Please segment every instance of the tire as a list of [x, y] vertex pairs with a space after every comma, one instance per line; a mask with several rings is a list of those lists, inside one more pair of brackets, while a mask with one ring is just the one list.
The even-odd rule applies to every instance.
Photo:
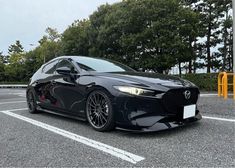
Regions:
[[38, 111], [37, 110], [36, 99], [35, 92], [33, 90], [29, 90], [27, 93], [27, 101], [28, 109], [30, 113], [37, 113]]
[[93, 128], [94, 129], [101, 132], [108, 131], [114, 129], [115, 123], [114, 119], [114, 115], [111, 101], [106, 92], [101, 90], [98, 90], [91, 92], [88, 97], [86, 103], [86, 111], [87, 119], [90, 124]]

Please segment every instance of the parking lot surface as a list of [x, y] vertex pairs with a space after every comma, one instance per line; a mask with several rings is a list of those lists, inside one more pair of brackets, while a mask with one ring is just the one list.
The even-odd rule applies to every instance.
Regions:
[[80, 121], [46, 113], [28, 114], [24, 89], [0, 89], [0, 167], [8, 167], [12, 166], [16, 167], [49, 166], [77, 166], [82, 167], [86, 166], [91, 167], [125, 167], [130, 166], [155, 167], [235, 167], [235, 101], [231, 99], [224, 100], [215, 96], [204, 96], [200, 97], [198, 106], [203, 116], [203, 120], [187, 126], [165, 131], [150, 133], [133, 133], [117, 130], [110, 132], [103, 133], [95, 131], [85, 122]]

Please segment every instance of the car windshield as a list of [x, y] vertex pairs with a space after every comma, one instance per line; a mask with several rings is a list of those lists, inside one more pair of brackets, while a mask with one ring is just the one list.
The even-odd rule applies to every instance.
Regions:
[[135, 71], [129, 67], [114, 61], [106, 60], [102, 59], [98, 59], [89, 57], [76, 57], [75, 60], [80, 68], [84, 71], [89, 71], [106, 72], [120, 72], [131, 71]]

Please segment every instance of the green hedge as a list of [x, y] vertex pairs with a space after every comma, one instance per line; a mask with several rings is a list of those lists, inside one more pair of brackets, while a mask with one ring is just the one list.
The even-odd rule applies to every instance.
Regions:
[[188, 74], [182, 75], [182, 78], [190, 81], [197, 85], [200, 89], [200, 90], [205, 91], [217, 91], [217, 81], [218, 73], [205, 73], [201, 74]]

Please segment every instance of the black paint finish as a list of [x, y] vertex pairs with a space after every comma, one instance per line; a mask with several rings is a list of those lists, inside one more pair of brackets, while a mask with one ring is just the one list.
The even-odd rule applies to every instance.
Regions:
[[[34, 74], [29, 83], [27, 91], [33, 90], [35, 94], [38, 109], [48, 111], [46, 112], [53, 111], [53, 113], [63, 114], [67, 116], [86, 120], [86, 101], [89, 94], [95, 90], [101, 90], [106, 92], [111, 100], [114, 113], [116, 126], [122, 129], [138, 131], [153, 131], [169, 129], [202, 119], [198, 110], [196, 110], [196, 116], [187, 119], [183, 119], [183, 107], [186, 105], [196, 104], [199, 96], [199, 90], [194, 84], [176, 77], [154, 73], [141, 73], [133, 70], [120, 64], [117, 66], [124, 66], [124, 70], [119, 72], [118, 71], [104, 72], [86, 70], [82, 67], [89, 65], [80, 64], [80, 59], [85, 59], [88, 57], [76, 56], [61, 56], [45, 64]], [[129, 86], [141, 88], [154, 91], [154, 96], [137, 96], [121, 92], [112, 86]], [[187, 90], [191, 91], [191, 95], [190, 99], [185, 99], [184, 92]], [[91, 57], [87, 60], [95, 61], [99, 64], [99, 60], [103, 61], [103, 59], [91, 58]], [[116, 62], [109, 61], [114, 64], [116, 64]]]

